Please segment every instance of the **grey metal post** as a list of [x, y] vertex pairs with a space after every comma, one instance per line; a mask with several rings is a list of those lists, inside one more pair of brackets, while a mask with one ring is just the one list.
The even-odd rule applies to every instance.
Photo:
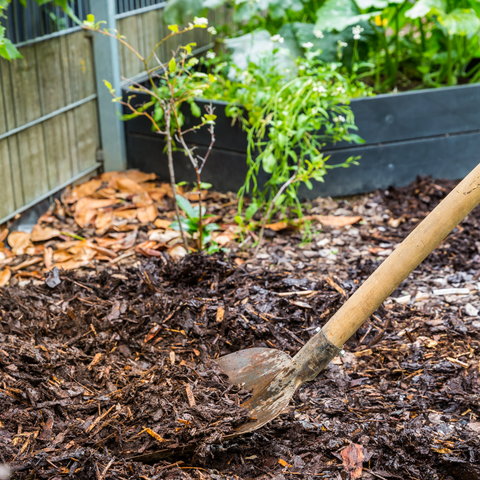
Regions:
[[[125, 139], [123, 122], [119, 119], [118, 114], [121, 110], [121, 105], [112, 102], [112, 97], [102, 80], [108, 80], [119, 96], [121, 96], [120, 75], [119, 48], [117, 40], [95, 32], [94, 37], [94, 59], [98, 101], [101, 142], [104, 155], [104, 165], [106, 171], [126, 169]], [[115, 0], [95, 0], [90, 2], [91, 13], [95, 16], [96, 21], [107, 21], [101, 28], [116, 29], [116, 13]]]

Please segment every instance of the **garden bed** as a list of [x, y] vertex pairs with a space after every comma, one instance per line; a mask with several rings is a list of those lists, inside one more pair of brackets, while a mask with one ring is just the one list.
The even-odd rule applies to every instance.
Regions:
[[[332, 165], [343, 163], [350, 156], [360, 156], [360, 165], [330, 170], [326, 183], [313, 182], [313, 190], [307, 190], [304, 186], [300, 191], [301, 197], [334, 196], [351, 195], [386, 188], [390, 185], [405, 186], [414, 180], [417, 175], [430, 175], [441, 178], [462, 179], [477, 163], [477, 155], [480, 148], [480, 85], [463, 86], [405, 92], [351, 100], [351, 104], [359, 134], [366, 142], [361, 145], [338, 144], [325, 146], [324, 153], [332, 156], [328, 162]], [[247, 170], [246, 159], [247, 139], [239, 124], [231, 126], [231, 120], [224, 115], [225, 102], [213, 102], [218, 116], [216, 124], [216, 142], [202, 175], [203, 181], [211, 183], [218, 191], [237, 191], [243, 184]], [[168, 171], [163, 139], [151, 131], [151, 125], [147, 118], [139, 117], [126, 122], [127, 159], [129, 167], [154, 172], [164, 177], [168, 177]], [[176, 152], [175, 157], [177, 180], [194, 182], [195, 173], [187, 157], [181, 152]], [[198, 147], [198, 152], [201, 156], [206, 152], [211, 140], [207, 130], [187, 135], [189, 145]], [[199, 122], [185, 110], [187, 126]], [[137, 94], [139, 104], [149, 99], [147, 95]], [[261, 168], [259, 182], [264, 182], [267, 177]], [[200, 99], [199, 104], [209, 103]]]
[[[227, 385], [211, 359], [247, 347], [273, 347], [294, 355], [419, 221], [448, 193], [454, 183], [423, 180], [406, 189], [378, 192], [349, 201], [318, 200], [311, 203], [309, 215], [325, 215], [323, 230], [315, 234], [310, 244], [303, 245], [298, 231], [268, 229], [268, 242], [256, 257], [230, 242], [230, 257], [192, 255], [174, 264], [165, 251], [157, 258], [132, 265], [130, 257], [109, 266], [100, 260], [78, 267], [78, 272], [36, 277], [26, 288], [11, 287], [0, 289], [0, 458], [15, 471], [14, 478], [133, 478], [202, 478], [206, 479], [263, 478], [350, 478], [344, 465], [348, 445], [364, 456], [362, 479], [479, 480], [480, 448], [478, 440], [480, 407], [480, 327], [478, 294], [480, 257], [476, 241], [480, 227], [480, 211], [476, 208], [431, 256], [403, 283], [345, 346], [345, 357], [337, 357], [319, 377], [299, 390], [283, 415], [259, 431], [227, 442], [220, 439], [245, 417], [239, 405], [247, 393]], [[228, 220], [231, 200], [219, 197], [212, 206]], [[364, 221], [343, 228], [325, 225], [336, 218], [338, 226], [359, 215]], [[161, 449], [161, 461], [150, 455]]]

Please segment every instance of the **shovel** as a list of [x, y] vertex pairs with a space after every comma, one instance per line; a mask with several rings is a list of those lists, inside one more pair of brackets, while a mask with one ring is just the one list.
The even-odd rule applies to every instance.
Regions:
[[[480, 201], [480, 163], [416, 228], [390, 255], [314, 337], [292, 358], [287, 354], [276, 349], [260, 348], [252, 348], [236, 352], [217, 359], [217, 363], [228, 376], [231, 383], [244, 384], [245, 388], [252, 391], [253, 396], [242, 405], [250, 414], [251, 420], [237, 428], [233, 434], [222, 438], [227, 439], [259, 429], [279, 415], [288, 405], [295, 392], [302, 384], [315, 378], [341, 350], [343, 346], [349, 339], [413, 270], [422, 262], [471, 211]], [[152, 462], [171, 456], [174, 452], [168, 449], [131, 458], [136, 461]], [[189, 446], [181, 451], [192, 451], [195, 447]]]
[[295, 392], [302, 384], [315, 378], [341, 350], [343, 346], [384, 301], [400, 284], [446, 237], [471, 211], [480, 201], [480, 163], [406, 238], [347, 301], [319, 332], [292, 358], [287, 354], [278, 350], [265, 348], [252, 348], [236, 352], [217, 359], [217, 363], [228, 376], [231, 383], [245, 384], [245, 389], [252, 391], [253, 396], [242, 405], [250, 414], [251, 420], [238, 428], [229, 438], [257, 430], [275, 418], [286, 408]]

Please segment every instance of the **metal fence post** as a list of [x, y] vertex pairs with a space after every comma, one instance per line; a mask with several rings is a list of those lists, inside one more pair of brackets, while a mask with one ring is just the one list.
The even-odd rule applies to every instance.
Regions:
[[[98, 102], [101, 142], [104, 155], [104, 165], [106, 171], [126, 169], [126, 163], [124, 125], [117, 115], [121, 110], [121, 105], [112, 102], [112, 97], [102, 80], [108, 80], [119, 96], [121, 96], [119, 50], [118, 41], [110, 37], [94, 33], [94, 57]], [[102, 27], [110, 29], [116, 29], [116, 0], [95, 0], [90, 2], [91, 6], [91, 12], [95, 17], [96, 21], [107, 21]]]

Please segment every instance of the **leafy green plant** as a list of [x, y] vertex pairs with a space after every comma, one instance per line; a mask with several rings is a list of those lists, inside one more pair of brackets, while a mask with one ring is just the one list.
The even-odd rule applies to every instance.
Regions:
[[[173, 162], [173, 150], [176, 140], [181, 146], [194, 167], [196, 173], [199, 205], [198, 210], [199, 249], [202, 249], [204, 235], [202, 221], [201, 172], [211, 150], [210, 148], [204, 158], [197, 156], [192, 148], [188, 147], [184, 139], [186, 133], [208, 126], [211, 136], [211, 147], [215, 141], [214, 126], [216, 117], [211, 106], [207, 106], [206, 111], [203, 116], [198, 106], [194, 104], [194, 99], [199, 96], [215, 82], [215, 76], [194, 70], [198, 60], [191, 56], [195, 43], [189, 43], [174, 50], [169, 61], [164, 63], [158, 58], [157, 51], [164, 42], [176, 36], [198, 28], [207, 28], [208, 22], [207, 18], [196, 18], [182, 30], [175, 24], [168, 26], [171, 33], [155, 45], [148, 56], [143, 56], [117, 31], [111, 31], [101, 28], [102, 21], [97, 22], [93, 15], [89, 15], [83, 25], [84, 29], [100, 33], [114, 38], [135, 54], [144, 65], [148, 77], [149, 87], [131, 81], [130, 89], [131, 95], [125, 100], [117, 94], [110, 82], [103, 80], [113, 97], [113, 100], [128, 108], [133, 113], [122, 116], [125, 121], [142, 115], [148, 118], [154, 131], [166, 138], [167, 155], [172, 192], [176, 192], [175, 172]], [[188, 129], [183, 129], [184, 117], [180, 110], [184, 103], [190, 104], [195, 116], [201, 117], [199, 123]], [[179, 210], [178, 197], [175, 206], [177, 223], [187, 253], [189, 249]], [[146, 93], [151, 100], [140, 105], [133, 104], [137, 92]], [[155, 66], [150, 65], [153, 60], [157, 61]]]
[[[278, 65], [284, 68], [291, 68], [293, 58], [304, 55], [304, 44], [313, 44], [313, 50], [322, 50], [321, 59], [326, 62], [340, 62], [346, 71], [375, 88], [376, 93], [388, 92], [394, 89], [407, 89], [477, 82], [480, 78], [480, 5], [478, 0], [295, 0], [262, 0], [258, 1], [238, 1], [227, 4], [234, 8], [233, 23], [226, 30], [230, 38], [224, 40], [227, 47], [232, 50], [232, 62], [244, 70], [248, 60], [258, 65], [259, 58], [263, 55], [271, 55], [273, 48], [268, 39], [278, 37], [282, 39], [282, 46], [289, 54], [277, 54]], [[225, 4], [227, 0], [168, 0], [167, 7], [181, 19], [183, 11], [204, 11], [208, 8], [216, 8]]]
[[[313, 189], [312, 181], [323, 182], [326, 174], [330, 168], [344, 168], [356, 162], [357, 158], [351, 157], [341, 164], [330, 165], [322, 150], [326, 142], [364, 142], [355, 133], [354, 116], [348, 104], [351, 97], [368, 95], [372, 93], [363, 83], [353, 82], [339, 72], [340, 63], [326, 64], [319, 59], [320, 53], [307, 46], [305, 56], [293, 63], [298, 74], [292, 78], [286, 73], [280, 74], [274, 58], [264, 59], [257, 66], [251, 62], [246, 72], [237, 71], [236, 81], [221, 74], [226, 66], [220, 60], [214, 68], [218, 81], [203, 93], [206, 98], [226, 99], [230, 101], [226, 111], [235, 121], [241, 121], [248, 137], [247, 158], [248, 170], [245, 182], [239, 192], [239, 212], [237, 222], [243, 230], [252, 227], [251, 220], [257, 211], [264, 213], [260, 242], [263, 236], [264, 227], [275, 211], [280, 210], [283, 214], [302, 216], [302, 209], [299, 199], [299, 189], [302, 184], [308, 189]], [[245, 213], [245, 219], [241, 216], [244, 196], [249, 196], [252, 200]], [[267, 179], [262, 185], [258, 179], [267, 173]]]
[[192, 206], [189, 200], [178, 194], [176, 196], [176, 201], [179, 207], [184, 211], [186, 218], [182, 217], [170, 225], [170, 228], [178, 231], [182, 226], [185, 231], [190, 234], [195, 241], [196, 241], [198, 250], [206, 249], [207, 253], [211, 254], [219, 251], [219, 247], [217, 243], [213, 241], [211, 233], [216, 230], [219, 230], [219, 225], [215, 223], [205, 223], [208, 219], [213, 217], [213, 215], [205, 215], [204, 208], [200, 205]]
[[[6, 28], [0, 24], [0, 58], [11, 60], [18, 58], [22, 58], [22, 56], [15, 46], [6, 36]], [[35, 0], [39, 6], [44, 6], [49, 4], [53, 4], [63, 9], [76, 23], [81, 24], [80, 20], [76, 17], [74, 12], [67, 0]], [[6, 18], [6, 13], [8, 5], [10, 4], [12, 0], [0, 0], [0, 18]], [[27, 8], [27, 0], [19, 0], [23, 7]]]

